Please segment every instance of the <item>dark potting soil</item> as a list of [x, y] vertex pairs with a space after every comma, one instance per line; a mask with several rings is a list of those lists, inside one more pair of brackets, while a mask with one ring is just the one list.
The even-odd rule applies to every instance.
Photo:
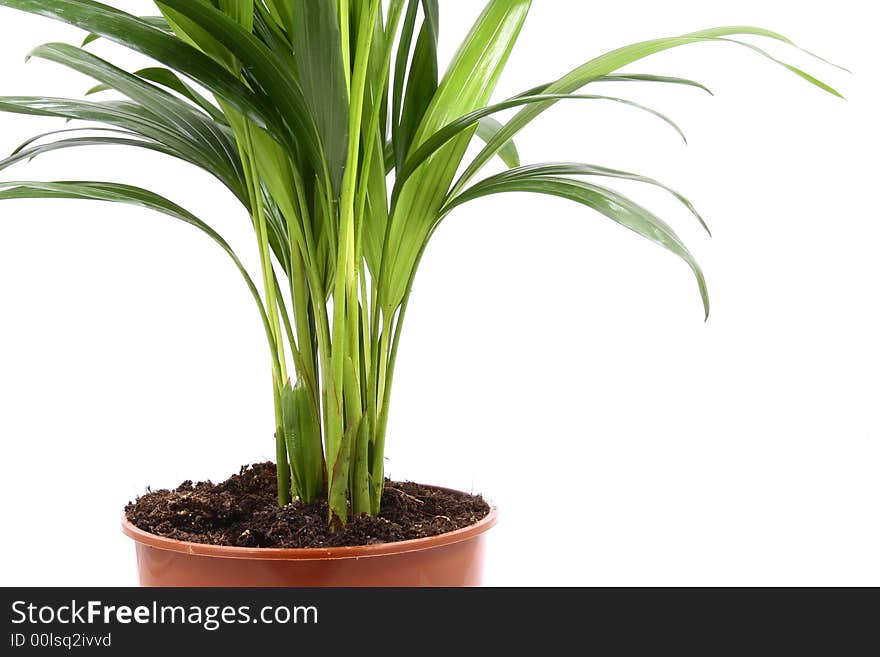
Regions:
[[185, 482], [174, 490], [150, 491], [125, 508], [127, 519], [140, 529], [153, 534], [182, 541], [227, 546], [276, 548], [321, 548], [380, 544], [433, 536], [469, 526], [484, 518], [490, 511], [489, 505], [479, 496], [447, 491], [414, 483], [386, 481], [379, 517], [360, 516], [352, 519], [344, 528], [333, 531], [328, 527], [328, 509], [325, 499], [309, 505], [295, 502], [285, 507], [278, 507], [275, 464], [262, 463], [242, 468], [240, 473], [219, 484]]

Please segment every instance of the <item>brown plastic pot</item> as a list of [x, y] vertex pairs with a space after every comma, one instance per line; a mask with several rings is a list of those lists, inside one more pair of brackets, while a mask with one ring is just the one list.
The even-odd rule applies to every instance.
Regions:
[[122, 523], [122, 531], [135, 541], [140, 585], [152, 587], [465, 587], [480, 586], [482, 579], [486, 532], [497, 523], [497, 511], [493, 508], [488, 516], [474, 525], [434, 537], [379, 545], [321, 549], [288, 549], [228, 547], [185, 542], [157, 536], [138, 529], [125, 518]]

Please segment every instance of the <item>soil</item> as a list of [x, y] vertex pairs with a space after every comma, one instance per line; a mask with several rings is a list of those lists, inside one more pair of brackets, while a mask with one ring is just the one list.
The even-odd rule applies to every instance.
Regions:
[[239, 473], [220, 483], [186, 481], [174, 490], [150, 491], [125, 508], [127, 519], [140, 529], [156, 535], [183, 541], [224, 546], [277, 548], [321, 548], [380, 544], [434, 536], [474, 524], [489, 514], [490, 507], [481, 497], [408, 482], [386, 482], [379, 517], [360, 516], [351, 519], [344, 528], [332, 532], [328, 525], [328, 511], [325, 499], [309, 505], [296, 502], [284, 507], [278, 507], [275, 464], [268, 462], [244, 467]]

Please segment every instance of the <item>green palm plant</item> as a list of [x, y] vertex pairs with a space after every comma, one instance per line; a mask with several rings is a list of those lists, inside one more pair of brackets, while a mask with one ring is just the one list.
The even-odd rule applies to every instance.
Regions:
[[[250, 217], [260, 258], [260, 272], [249, 273], [226, 241], [206, 223], [169, 200], [143, 188], [107, 182], [2, 182], [1, 199], [58, 198], [120, 202], [149, 208], [196, 226], [229, 254], [253, 295], [269, 346], [274, 395], [279, 504], [327, 496], [331, 523], [344, 523], [351, 514], [378, 514], [384, 483], [384, 453], [390, 394], [402, 327], [419, 261], [435, 230], [452, 210], [475, 198], [507, 192], [530, 192], [566, 198], [592, 209], [675, 253], [694, 271], [707, 314], [709, 298], [701, 269], [672, 228], [651, 212], [616, 191], [591, 181], [598, 178], [634, 180], [663, 187], [653, 179], [596, 165], [555, 163], [521, 166], [513, 140], [522, 129], [562, 100], [609, 100], [629, 104], [669, 119], [628, 100], [583, 92], [595, 82], [658, 83], [706, 87], [688, 79], [620, 72], [623, 68], [661, 51], [702, 42], [734, 44], [753, 50], [836, 96], [830, 86], [739, 38], [746, 35], [793, 44], [778, 33], [751, 27], [726, 27], [637, 43], [596, 57], [558, 79], [492, 105], [491, 98], [528, 13], [531, 0], [489, 0], [441, 78], [438, 60], [439, 2], [431, 0], [156, 0], [159, 16], [137, 17], [93, 0], [0, 0], [1, 5], [57, 19], [89, 32], [82, 47], [50, 42], [30, 53], [92, 77], [99, 83], [83, 100], [42, 97], [0, 97], [0, 111], [84, 121], [84, 125], [37, 135], [0, 163], [0, 169], [56, 150], [95, 145], [124, 145], [160, 152], [207, 170], [234, 194]], [[130, 73], [87, 51], [88, 42], [105, 38], [154, 59], [158, 65]], [[508, 166], [501, 174], [477, 178], [496, 155]], [[122, 99], [98, 101], [91, 96], [112, 89]], [[483, 146], [471, 161], [464, 160], [475, 139]], [[687, 198], [668, 190], [702, 221]], [[495, 117], [506, 109], [515, 111], [505, 124]]]

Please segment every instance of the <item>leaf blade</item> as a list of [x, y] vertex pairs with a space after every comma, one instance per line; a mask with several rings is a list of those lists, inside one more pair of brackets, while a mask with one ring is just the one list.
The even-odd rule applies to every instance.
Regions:
[[646, 209], [613, 190], [583, 182], [562, 177], [536, 176], [503, 181], [481, 181], [455, 198], [443, 210], [447, 213], [466, 202], [494, 194], [513, 192], [528, 192], [556, 196], [582, 204], [595, 210], [619, 224], [661, 246], [681, 258], [691, 269], [697, 281], [707, 320], [710, 308], [707, 284], [703, 273], [698, 263], [671, 227], [658, 217]]
[[293, 0], [293, 11], [296, 18], [293, 31], [290, 35], [295, 54], [295, 59], [302, 92], [318, 131], [330, 174], [334, 195], [338, 197], [346, 164], [349, 129], [348, 119], [349, 99], [345, 73], [345, 65], [342, 59], [341, 36], [337, 13], [336, 0]]
[[[623, 67], [657, 53], [681, 46], [704, 42], [730, 41], [727, 37], [744, 34], [762, 36], [791, 44], [789, 39], [771, 31], [745, 26], [735, 26], [709, 29], [677, 37], [663, 38], [640, 42], [611, 51], [593, 59], [573, 70], [545, 89], [544, 93], [571, 93], [600, 78], [614, 73]], [[482, 150], [461, 175], [453, 188], [453, 195], [459, 192], [485, 165], [504, 144], [538, 116], [553, 105], [553, 100], [544, 105], [532, 105], [521, 110], [490, 143]], [[810, 76], [809, 81], [826, 90], [827, 85]]]
[[[485, 117], [480, 119], [477, 125], [476, 136], [486, 143], [490, 142], [494, 136], [503, 130], [503, 124], [496, 119], [489, 117]], [[498, 155], [503, 162], [510, 168], [520, 167], [521, 162], [518, 150], [513, 140], [511, 140], [498, 151]]]

